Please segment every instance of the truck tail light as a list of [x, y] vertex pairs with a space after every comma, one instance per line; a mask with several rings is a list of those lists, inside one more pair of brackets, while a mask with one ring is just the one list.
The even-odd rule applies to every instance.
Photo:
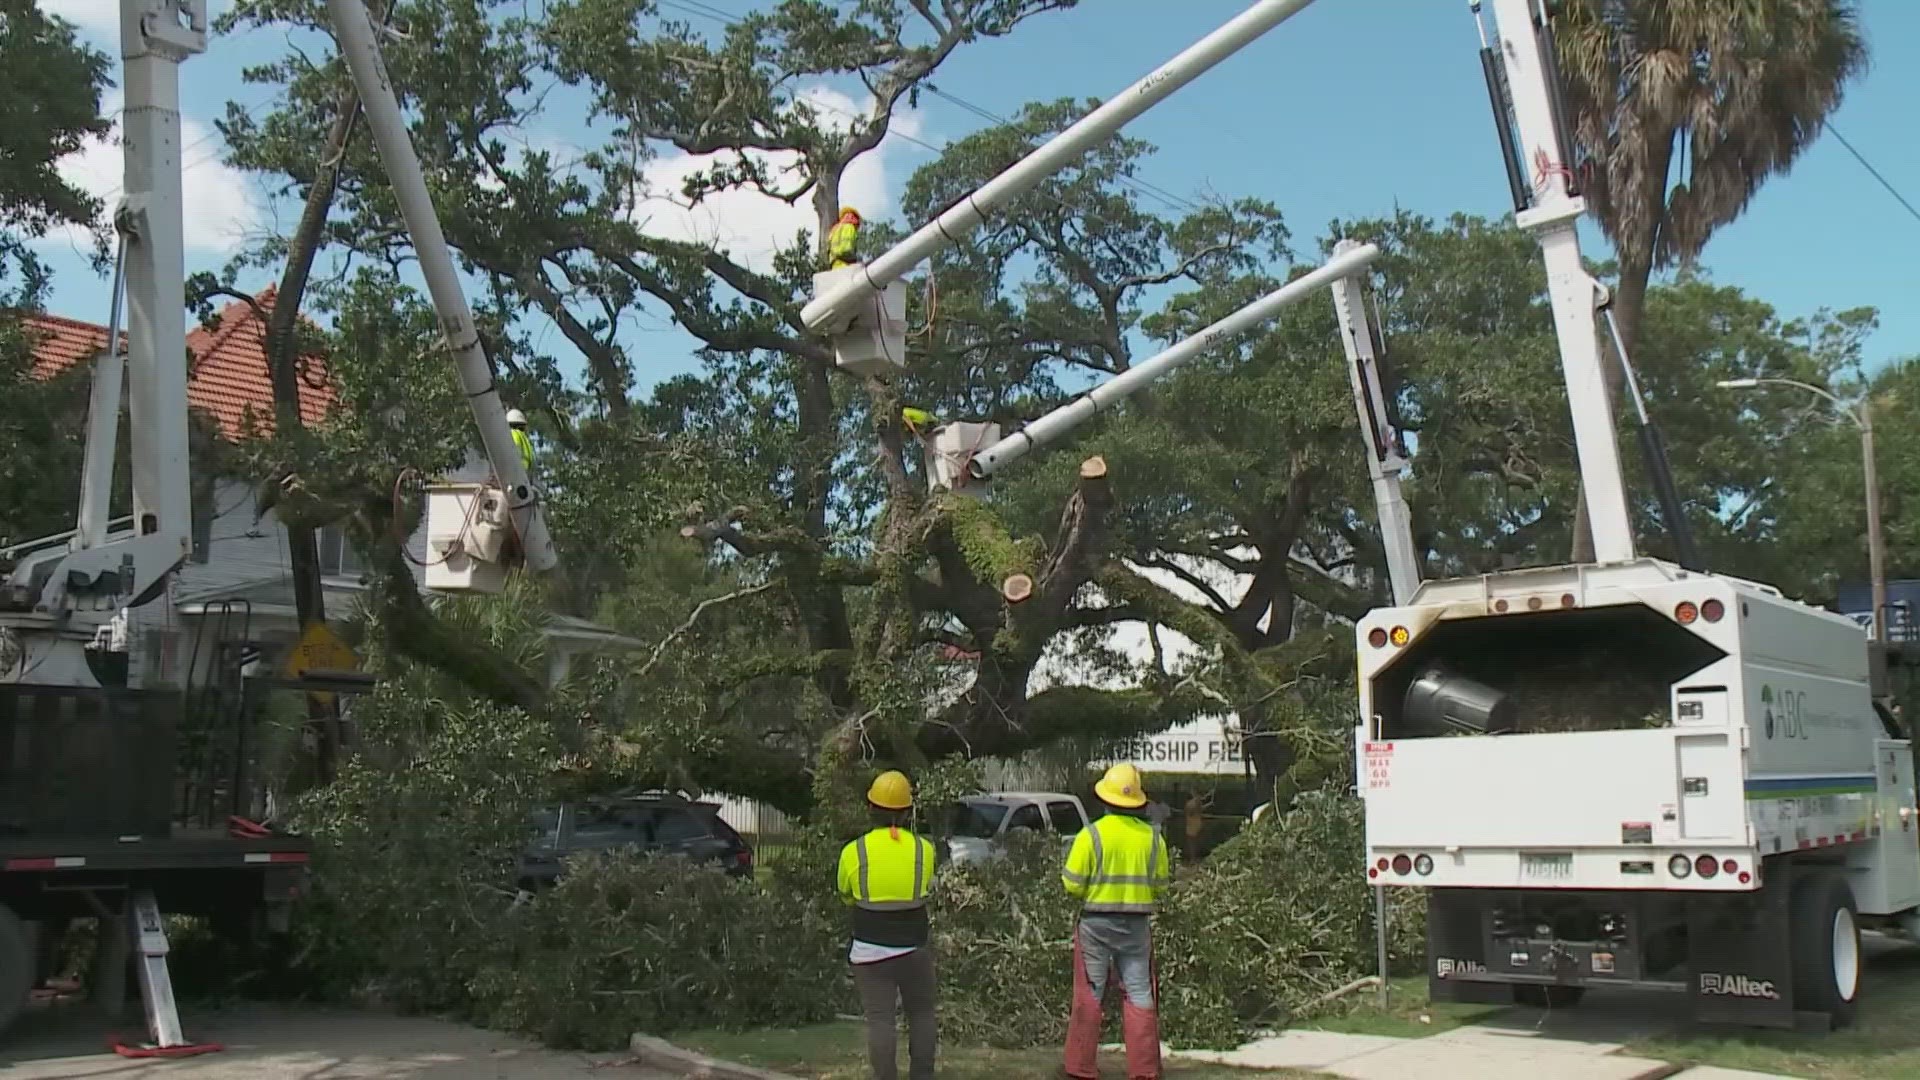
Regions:
[[1414, 861], [1414, 868], [1417, 873], [1422, 876], [1430, 875], [1433, 871], [1434, 863], [1431, 855], [1423, 854], [1416, 857]]
[[1690, 625], [1698, 620], [1700, 613], [1698, 606], [1691, 601], [1683, 601], [1675, 608], [1675, 619], [1683, 625]]
[[1711, 879], [1719, 873], [1719, 861], [1712, 855], [1701, 855], [1695, 861], [1695, 871], [1702, 879]]
[[1692, 869], [1692, 861], [1683, 854], [1675, 854], [1669, 861], [1668, 868], [1671, 876], [1677, 879], [1684, 879], [1690, 876]]
[[1721, 871], [1726, 874], [1731, 876], [1737, 873], [1739, 869], [1738, 863], [1734, 860], [1730, 859], [1725, 859], [1721, 865]]
[[1410, 639], [1410, 633], [1406, 627], [1402, 626], [1394, 626], [1389, 635], [1391, 642], [1396, 646], [1403, 646], [1407, 644]]
[[1371, 646], [1375, 648], [1381, 648], [1387, 645], [1388, 641], [1388, 634], [1385, 629], [1376, 627], [1369, 632], [1368, 637], [1368, 641]]
[[1383, 856], [1377, 860], [1376, 869], [1379, 872], [1385, 872], [1389, 869], [1390, 861], [1388, 858]]
[[1395, 873], [1404, 876], [1412, 870], [1412, 859], [1405, 854], [1395, 855], [1392, 861], [1392, 867]]
[[1702, 604], [1701, 609], [1702, 617], [1709, 623], [1717, 623], [1725, 616], [1725, 607], [1723, 602], [1717, 599], [1709, 599]]

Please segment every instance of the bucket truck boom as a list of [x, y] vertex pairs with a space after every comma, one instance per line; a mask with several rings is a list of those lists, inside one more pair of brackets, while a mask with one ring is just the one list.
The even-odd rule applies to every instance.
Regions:
[[376, 40], [380, 29], [360, 0], [328, 0], [329, 12], [380, 156], [404, 219], [497, 484], [442, 484], [429, 488], [427, 585], [452, 591], [497, 592], [504, 585], [507, 545], [515, 538], [526, 565], [537, 572], [552, 569], [558, 562], [535, 489], [513, 439], [489, 360], [480, 339]]
[[[904, 275], [924, 259], [966, 238], [992, 211], [1004, 207], [1120, 130], [1124, 125], [1311, 4], [1314, 0], [1260, 0], [1042, 145], [883, 254], [870, 261], [815, 275], [815, 296], [800, 313], [807, 328], [834, 336], [839, 366], [863, 374], [888, 374], [905, 364], [905, 312]], [[358, 0], [332, 0], [337, 7]]]
[[1169, 348], [1044, 415], [1023, 428], [973, 455], [966, 470], [974, 480], [988, 480], [1004, 466], [1060, 439], [1099, 413], [1209, 350], [1222, 341], [1255, 328], [1319, 289], [1363, 270], [1381, 253], [1373, 244], [1351, 245], [1320, 267], [1280, 287]]

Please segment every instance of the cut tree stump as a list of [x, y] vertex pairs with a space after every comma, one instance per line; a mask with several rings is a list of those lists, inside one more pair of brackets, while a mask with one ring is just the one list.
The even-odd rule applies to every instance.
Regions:
[[1034, 590], [1034, 581], [1028, 574], [1016, 573], [1006, 578], [1002, 585], [1002, 594], [1009, 604], [1018, 604], [1030, 598]]

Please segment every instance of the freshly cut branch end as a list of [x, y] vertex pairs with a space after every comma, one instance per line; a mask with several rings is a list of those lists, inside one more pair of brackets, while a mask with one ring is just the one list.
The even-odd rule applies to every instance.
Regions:
[[1096, 480], [1106, 478], [1108, 474], [1108, 466], [1103, 457], [1097, 455], [1084, 460], [1080, 465], [1079, 474], [1082, 480]]
[[1031, 576], [1021, 573], [1008, 576], [1002, 583], [1002, 594], [1009, 604], [1020, 604], [1032, 596], [1034, 589], [1034, 582]]

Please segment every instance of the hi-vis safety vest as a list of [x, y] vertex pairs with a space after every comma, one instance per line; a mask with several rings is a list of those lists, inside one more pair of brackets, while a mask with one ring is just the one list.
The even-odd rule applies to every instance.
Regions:
[[1062, 880], [1069, 894], [1084, 899], [1084, 911], [1096, 913], [1153, 913], [1159, 889], [1170, 881], [1170, 856], [1158, 827], [1138, 818], [1109, 813], [1076, 835], [1062, 873]]
[[849, 222], [840, 222], [831, 229], [828, 235], [828, 251], [831, 264], [835, 268], [852, 263], [857, 243], [859, 227]]
[[932, 843], [905, 829], [880, 828], [863, 835], [842, 849], [838, 869], [838, 885], [842, 897], [859, 908], [870, 911], [902, 911], [924, 908], [931, 888], [936, 855]]
[[530, 437], [526, 431], [514, 427], [511, 431], [512, 438], [519, 452], [526, 470], [531, 471], [533, 462], [534, 452]]

